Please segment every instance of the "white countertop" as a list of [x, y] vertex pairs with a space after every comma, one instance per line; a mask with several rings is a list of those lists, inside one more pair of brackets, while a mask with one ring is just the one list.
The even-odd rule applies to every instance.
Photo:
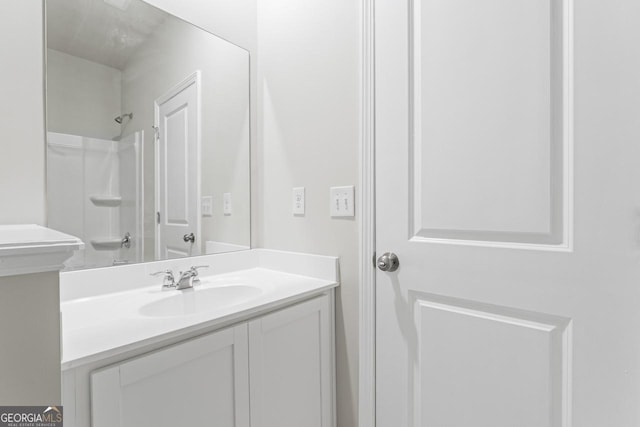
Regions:
[[[194, 289], [185, 291], [172, 290], [162, 290], [159, 284], [123, 291], [67, 300], [61, 303], [63, 351], [62, 366], [64, 370], [178, 337], [186, 334], [213, 329], [250, 318], [256, 315], [309, 297], [338, 286], [337, 280], [317, 278], [259, 267], [255, 267], [216, 275], [201, 277], [202, 283]], [[183, 292], [192, 292], [196, 298], [198, 291], [234, 285], [240, 285], [258, 288], [258, 292], [235, 304], [218, 307], [213, 306], [210, 310], [193, 314], [153, 317], [140, 313], [141, 307]], [[264, 250], [261, 256], [265, 257]]]

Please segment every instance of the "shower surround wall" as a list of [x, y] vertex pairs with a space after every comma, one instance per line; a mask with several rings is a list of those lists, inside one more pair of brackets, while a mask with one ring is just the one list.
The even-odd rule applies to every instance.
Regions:
[[[118, 142], [93, 138], [48, 132], [47, 156], [48, 210], [49, 227], [70, 234], [81, 237], [85, 243], [85, 249], [76, 253], [65, 265], [69, 269], [84, 267], [98, 267], [112, 265], [114, 260], [136, 262], [140, 253], [137, 243], [138, 239], [139, 198], [140, 189], [135, 177], [140, 176], [139, 169], [138, 143], [135, 135]], [[133, 236], [132, 248], [120, 248], [120, 242], [126, 231]]]

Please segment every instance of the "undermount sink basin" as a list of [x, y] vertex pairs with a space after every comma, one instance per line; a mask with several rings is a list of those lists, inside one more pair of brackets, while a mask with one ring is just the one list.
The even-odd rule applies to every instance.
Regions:
[[253, 286], [241, 285], [231, 285], [202, 289], [192, 289], [181, 291], [175, 291], [177, 294], [147, 304], [142, 306], [139, 311], [141, 315], [152, 317], [168, 317], [175, 316], [192, 315], [214, 310], [225, 307], [233, 306], [244, 302], [261, 294], [261, 289]]

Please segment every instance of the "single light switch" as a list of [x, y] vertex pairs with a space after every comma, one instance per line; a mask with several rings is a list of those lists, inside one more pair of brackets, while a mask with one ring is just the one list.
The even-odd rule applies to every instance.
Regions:
[[201, 210], [202, 216], [210, 217], [213, 216], [213, 200], [212, 196], [203, 196], [201, 200]]
[[292, 204], [293, 202], [292, 210], [293, 215], [305, 215], [305, 187], [298, 187], [293, 189], [292, 196]]
[[332, 217], [355, 217], [354, 192], [354, 186], [345, 186], [343, 187], [330, 187], [330, 213]]
[[232, 213], [232, 200], [231, 193], [224, 193], [223, 196], [223, 211], [224, 215], [231, 215]]

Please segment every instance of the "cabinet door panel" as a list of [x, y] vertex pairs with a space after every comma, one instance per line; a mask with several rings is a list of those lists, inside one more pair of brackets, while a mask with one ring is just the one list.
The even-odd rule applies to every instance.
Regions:
[[91, 377], [92, 403], [92, 427], [173, 427], [177, 425], [249, 427], [248, 387], [247, 330], [246, 324], [237, 326], [161, 350], [94, 373]]
[[332, 324], [329, 296], [323, 296], [262, 317], [249, 323], [251, 411], [252, 427], [329, 427], [334, 425], [333, 408], [333, 359]]

